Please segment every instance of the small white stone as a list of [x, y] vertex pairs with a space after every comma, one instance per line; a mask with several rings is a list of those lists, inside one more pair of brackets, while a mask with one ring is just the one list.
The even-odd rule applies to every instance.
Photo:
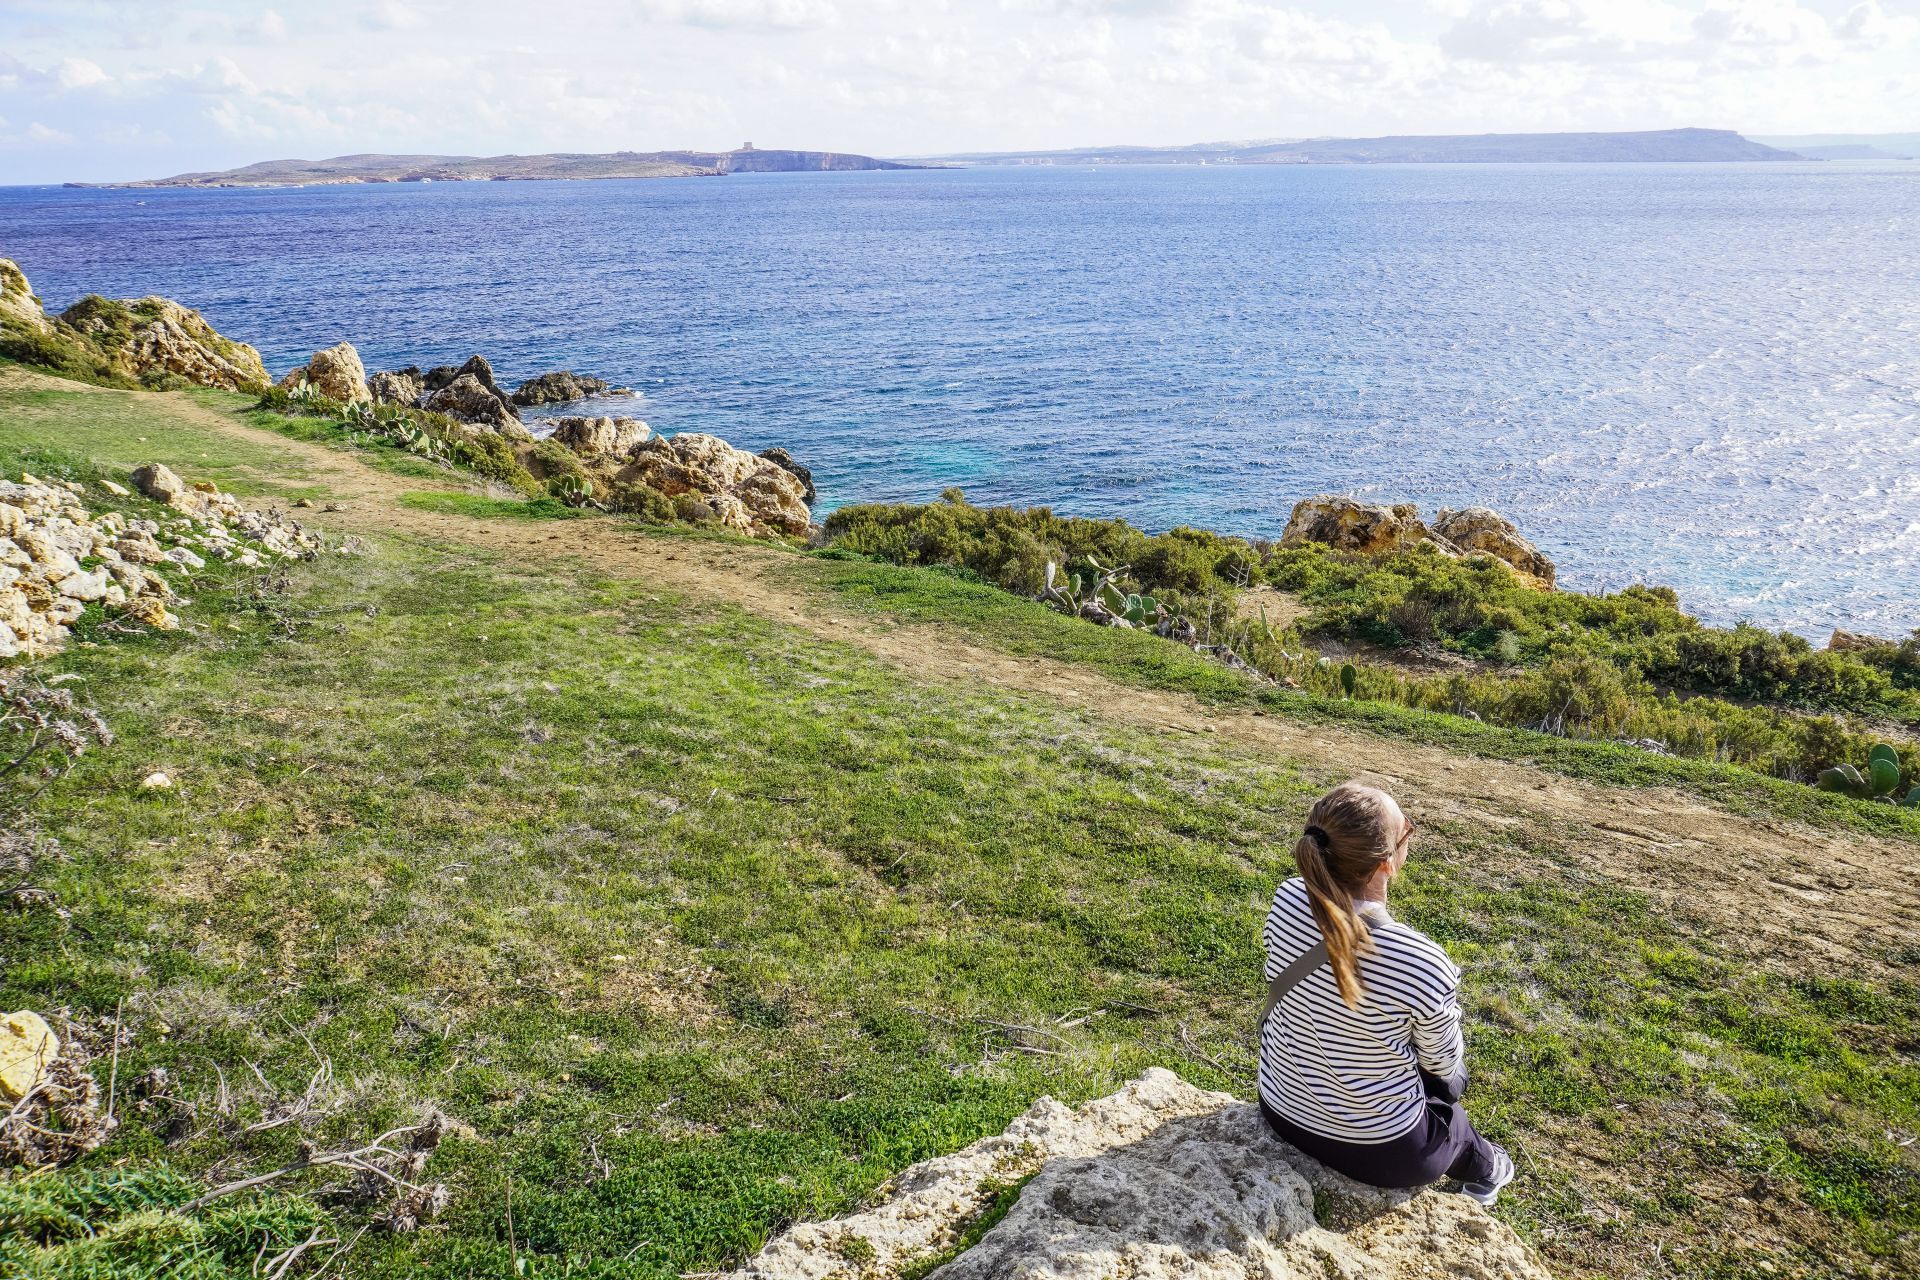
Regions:
[[162, 771], [154, 771], [145, 777], [142, 782], [142, 788], [150, 790], [163, 789], [170, 789], [173, 785], [172, 780], [168, 774]]

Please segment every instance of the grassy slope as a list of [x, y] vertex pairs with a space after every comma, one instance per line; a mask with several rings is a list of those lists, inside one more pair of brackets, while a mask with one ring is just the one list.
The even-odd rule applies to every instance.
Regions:
[[[8, 919], [0, 1005], [110, 1011], [123, 995], [141, 1033], [121, 1072], [168, 1064], [203, 1112], [199, 1135], [170, 1151], [141, 1114], [93, 1161], [167, 1159], [191, 1170], [265, 1166], [291, 1151], [286, 1129], [232, 1142], [211, 1121], [217, 1062], [252, 1109], [245, 1060], [293, 1094], [313, 1070], [302, 1029], [353, 1090], [322, 1136], [362, 1136], [418, 1099], [435, 1099], [475, 1129], [434, 1158], [456, 1192], [444, 1229], [359, 1243], [353, 1275], [504, 1274], [507, 1178], [529, 1274], [672, 1274], [735, 1261], [786, 1220], [840, 1210], [901, 1165], [995, 1130], [1040, 1092], [1090, 1097], [1157, 1062], [1205, 1085], [1249, 1090], [1257, 919], [1305, 800], [1328, 781], [1314, 766], [1131, 731], [1013, 693], [936, 689], [789, 628], [589, 572], [531, 573], [506, 554], [386, 542], [368, 559], [332, 558], [291, 571], [279, 592], [208, 583], [190, 592], [192, 631], [69, 651], [62, 659], [122, 736], [50, 793], [43, 811], [68, 854], [45, 878], [73, 913]], [[1917, 955], [1868, 956], [1853, 973], [1800, 973], [1797, 956], [1757, 955], [1573, 869], [1561, 855], [1580, 834], [1536, 822], [1497, 832], [1448, 824], [1426, 832], [1399, 910], [1467, 964], [1476, 1118], [1517, 1150], [1529, 1177], [1501, 1209], [1565, 1274], [1746, 1275], [1766, 1256], [1787, 1272], [1892, 1275], [1920, 1266], [1913, 1135], [1920, 1130], [1920, 994], [1902, 971]], [[0, 393], [0, 464], [83, 468], [53, 442], [120, 465], [153, 457], [245, 492], [275, 458], [174, 422], [148, 397]], [[1017, 651], [1058, 653], [1149, 682], [1208, 685], [1205, 672], [937, 576], [796, 558], [795, 574], [906, 616], [972, 602], [960, 625]], [[174, 792], [137, 789], [153, 766], [177, 774]]]

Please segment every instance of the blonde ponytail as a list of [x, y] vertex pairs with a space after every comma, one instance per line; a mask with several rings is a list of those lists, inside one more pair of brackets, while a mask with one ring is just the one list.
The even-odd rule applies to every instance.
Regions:
[[1365, 886], [1380, 865], [1393, 856], [1397, 832], [1390, 830], [1391, 801], [1382, 791], [1357, 782], [1345, 782], [1315, 803], [1304, 834], [1294, 847], [1294, 858], [1309, 896], [1310, 907], [1328, 951], [1330, 965], [1342, 1000], [1356, 1010], [1365, 993], [1358, 971], [1358, 956], [1375, 952], [1371, 936], [1354, 906], [1356, 893]]

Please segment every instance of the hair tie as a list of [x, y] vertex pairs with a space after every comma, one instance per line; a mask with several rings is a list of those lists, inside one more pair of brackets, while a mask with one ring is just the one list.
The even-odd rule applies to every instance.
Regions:
[[1330, 841], [1326, 831], [1317, 825], [1310, 824], [1305, 827], [1305, 834], [1316, 842], [1323, 851], [1330, 847]]

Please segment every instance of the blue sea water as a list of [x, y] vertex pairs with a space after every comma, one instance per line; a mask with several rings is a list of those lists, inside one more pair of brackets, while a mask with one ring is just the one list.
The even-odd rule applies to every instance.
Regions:
[[707, 430], [754, 449], [781, 443], [816, 470], [825, 507], [863, 500], [925, 500], [956, 484], [974, 499], [1274, 536], [1297, 498], [1330, 489], [1435, 506], [1486, 503], [1512, 516], [1582, 589], [1669, 582], [1696, 613], [1820, 634], [1835, 624], [1893, 635], [1920, 626], [1920, 164], [1043, 168], [570, 183], [482, 183], [228, 191], [0, 189], [0, 254], [17, 258], [52, 308], [85, 294], [166, 294], [201, 308], [221, 331], [256, 344], [276, 374], [344, 338], [375, 368], [489, 356], [504, 380], [565, 366], [642, 389], [638, 413], [665, 431]]

